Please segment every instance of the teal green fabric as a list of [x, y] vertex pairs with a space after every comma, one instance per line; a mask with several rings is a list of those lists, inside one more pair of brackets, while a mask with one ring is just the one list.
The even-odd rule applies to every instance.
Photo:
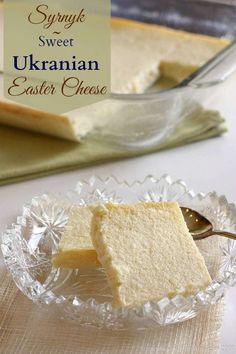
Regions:
[[122, 148], [112, 144], [90, 138], [85, 139], [83, 143], [76, 143], [50, 137], [4, 126], [0, 126], [0, 185], [3, 185], [57, 173], [64, 171], [76, 169], [93, 164], [146, 154], [170, 148], [221, 135], [226, 131], [225, 122], [219, 113], [215, 111], [205, 110], [201, 109], [195, 114], [187, 119], [183, 120], [169, 138], [161, 144], [147, 148], [134, 150]]

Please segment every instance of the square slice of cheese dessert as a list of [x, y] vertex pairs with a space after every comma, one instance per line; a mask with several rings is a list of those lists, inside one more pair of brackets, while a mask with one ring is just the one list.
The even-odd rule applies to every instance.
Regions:
[[113, 303], [115, 307], [137, 307], [148, 301], [157, 301], [166, 296], [173, 296], [180, 294], [187, 296], [194, 294], [199, 290], [205, 288], [209, 285], [211, 278], [205, 264], [204, 260], [192, 238], [185, 223], [181, 210], [176, 202], [164, 202], [160, 203], [141, 203], [134, 205], [117, 205], [111, 204], [95, 209], [92, 225], [92, 238], [99, 260], [106, 271], [113, 295]]
[[97, 254], [93, 246], [90, 234], [91, 228], [91, 222], [93, 215], [92, 211], [94, 208], [94, 206], [88, 206], [82, 207], [76, 206], [72, 208], [70, 213], [68, 222], [62, 235], [58, 248], [58, 253], [54, 256], [53, 261], [53, 266], [61, 268], [73, 268], [71, 269], [80, 268], [95, 268], [101, 266], [97, 258]]

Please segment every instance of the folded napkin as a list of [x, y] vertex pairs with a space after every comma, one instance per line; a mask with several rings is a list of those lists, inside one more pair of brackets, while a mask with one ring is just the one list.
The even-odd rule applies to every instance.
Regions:
[[79, 168], [96, 163], [141, 155], [169, 148], [220, 135], [226, 131], [224, 120], [218, 112], [204, 109], [199, 107], [191, 116], [179, 123], [176, 129], [166, 141], [161, 144], [147, 148], [137, 149], [128, 149], [90, 137], [84, 140], [81, 144], [62, 140], [55, 138], [8, 127], [0, 126], [0, 185], [2, 185], [35, 178], [60, 172]]

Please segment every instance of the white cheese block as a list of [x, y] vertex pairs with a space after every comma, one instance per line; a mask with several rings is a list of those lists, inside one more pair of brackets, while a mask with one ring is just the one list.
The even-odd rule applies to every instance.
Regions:
[[95, 209], [91, 235], [93, 243], [98, 255], [98, 259], [105, 269], [113, 295], [113, 304], [117, 307], [134, 307], [142, 305], [149, 301], [157, 301], [166, 296], [172, 297], [176, 295], [182, 295], [186, 296], [193, 295], [199, 290], [205, 289], [210, 283], [211, 279], [203, 258], [189, 232], [178, 204], [174, 202], [164, 202], [160, 203], [142, 203], [131, 205], [117, 205], [111, 204]]
[[91, 232], [91, 223], [93, 215], [92, 210], [95, 208], [92, 206], [76, 206], [72, 208], [70, 213], [68, 222], [63, 233], [58, 247], [58, 251], [55, 255], [53, 259], [53, 264], [55, 267], [66, 268], [76, 268], [81, 269], [85, 268], [88, 269], [101, 266], [97, 258], [97, 254], [93, 246], [90, 234]]

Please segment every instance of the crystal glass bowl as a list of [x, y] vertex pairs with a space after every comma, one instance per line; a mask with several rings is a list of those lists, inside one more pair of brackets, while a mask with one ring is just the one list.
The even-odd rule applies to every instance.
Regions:
[[81, 325], [91, 325], [101, 328], [124, 329], [135, 328], [140, 329], [177, 323], [194, 317], [201, 311], [218, 302], [225, 293], [226, 287], [236, 284], [236, 242], [231, 240], [214, 236], [206, 240], [198, 241], [198, 245], [204, 257], [213, 281], [206, 289], [190, 297], [176, 296], [172, 298], [166, 297], [157, 302], [148, 302], [141, 307], [132, 309], [113, 309], [111, 303], [111, 295], [103, 269], [98, 269], [89, 271], [58, 269], [52, 267], [51, 259], [56, 250], [61, 235], [67, 222], [70, 209], [72, 205], [83, 205], [93, 203], [104, 203], [109, 201], [126, 202], [175, 200], [182, 206], [190, 207], [200, 212], [212, 221], [214, 228], [236, 232], [236, 212], [234, 204], [229, 204], [224, 196], [219, 196], [214, 192], [206, 194], [196, 194], [188, 189], [183, 181], [172, 181], [168, 175], [158, 179], [148, 175], [143, 181], [135, 181], [131, 183], [124, 181], [118, 181], [114, 176], [104, 179], [93, 177], [87, 181], [79, 181], [75, 190], [64, 195], [44, 195], [40, 197], [35, 197], [30, 204], [23, 206], [22, 214], [3, 234], [1, 246], [5, 262], [17, 286], [29, 299], [49, 310], [56, 307], [60, 317], [71, 319]]

